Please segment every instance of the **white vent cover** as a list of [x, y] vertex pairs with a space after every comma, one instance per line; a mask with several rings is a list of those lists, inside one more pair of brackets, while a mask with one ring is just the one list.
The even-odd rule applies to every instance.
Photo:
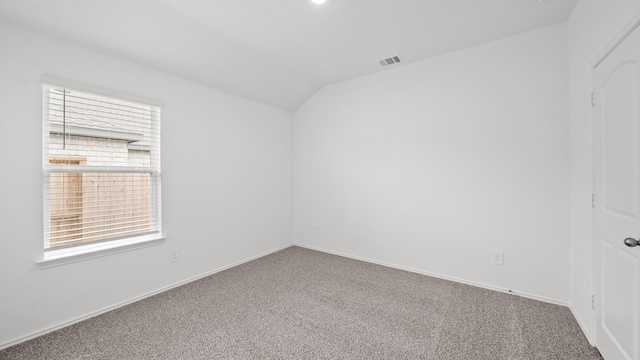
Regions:
[[384, 67], [402, 62], [401, 56], [397, 55], [385, 59], [379, 60], [379, 64]]

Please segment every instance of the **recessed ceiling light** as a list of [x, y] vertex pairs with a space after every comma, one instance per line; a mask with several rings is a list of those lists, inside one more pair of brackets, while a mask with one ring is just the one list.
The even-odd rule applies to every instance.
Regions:
[[326, 0], [311, 0], [313, 3], [318, 5], [322, 4], [326, 2]]

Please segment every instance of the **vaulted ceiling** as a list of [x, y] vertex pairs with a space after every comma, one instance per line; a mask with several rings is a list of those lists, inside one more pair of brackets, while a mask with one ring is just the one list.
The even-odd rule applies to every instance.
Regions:
[[328, 0], [324, 5], [315, 5], [309, 0], [0, 0], [0, 20], [111, 55], [145, 66], [292, 112], [322, 86], [390, 68], [381, 66], [377, 60], [400, 54], [405, 64], [523, 32], [566, 21], [577, 0]]

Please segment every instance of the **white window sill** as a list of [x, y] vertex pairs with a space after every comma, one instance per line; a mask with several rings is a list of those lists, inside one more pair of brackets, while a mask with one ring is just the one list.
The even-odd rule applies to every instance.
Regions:
[[99, 243], [44, 252], [42, 259], [35, 261], [40, 268], [47, 268], [67, 264], [117, 253], [124, 252], [146, 247], [158, 245], [162, 244], [166, 238], [159, 234], [152, 234], [138, 237]]

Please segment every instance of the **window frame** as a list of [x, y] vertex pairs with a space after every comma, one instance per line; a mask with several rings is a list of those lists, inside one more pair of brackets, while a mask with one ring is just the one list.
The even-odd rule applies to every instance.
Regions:
[[52, 157], [61, 158], [70, 156], [48, 154], [46, 142], [49, 138], [47, 121], [49, 117], [48, 108], [44, 103], [48, 97], [47, 93], [51, 87], [58, 87], [98, 96], [133, 102], [150, 106], [153, 111], [161, 112], [163, 104], [157, 101], [136, 97], [100, 87], [43, 74], [40, 79], [42, 91], [41, 103], [42, 107], [41, 127], [42, 135], [42, 165], [43, 173], [42, 177], [43, 195], [43, 234], [40, 239], [42, 246], [42, 256], [35, 261], [41, 268], [45, 268], [136, 249], [162, 244], [166, 238], [163, 234], [162, 226], [161, 165], [160, 151], [161, 147], [160, 127], [161, 123], [160, 114], [153, 114], [152, 119], [153, 138], [158, 142], [157, 150], [148, 168], [143, 171], [139, 168], [98, 167], [80, 166], [81, 172], [119, 172], [146, 173], [150, 174], [151, 188], [151, 216], [157, 217], [157, 227], [158, 231], [148, 234], [129, 236], [56, 249], [47, 249], [45, 229], [47, 222], [51, 222], [49, 207], [47, 203], [50, 199], [49, 188], [49, 178], [51, 174], [65, 173], [64, 171], [52, 170], [49, 164]]

